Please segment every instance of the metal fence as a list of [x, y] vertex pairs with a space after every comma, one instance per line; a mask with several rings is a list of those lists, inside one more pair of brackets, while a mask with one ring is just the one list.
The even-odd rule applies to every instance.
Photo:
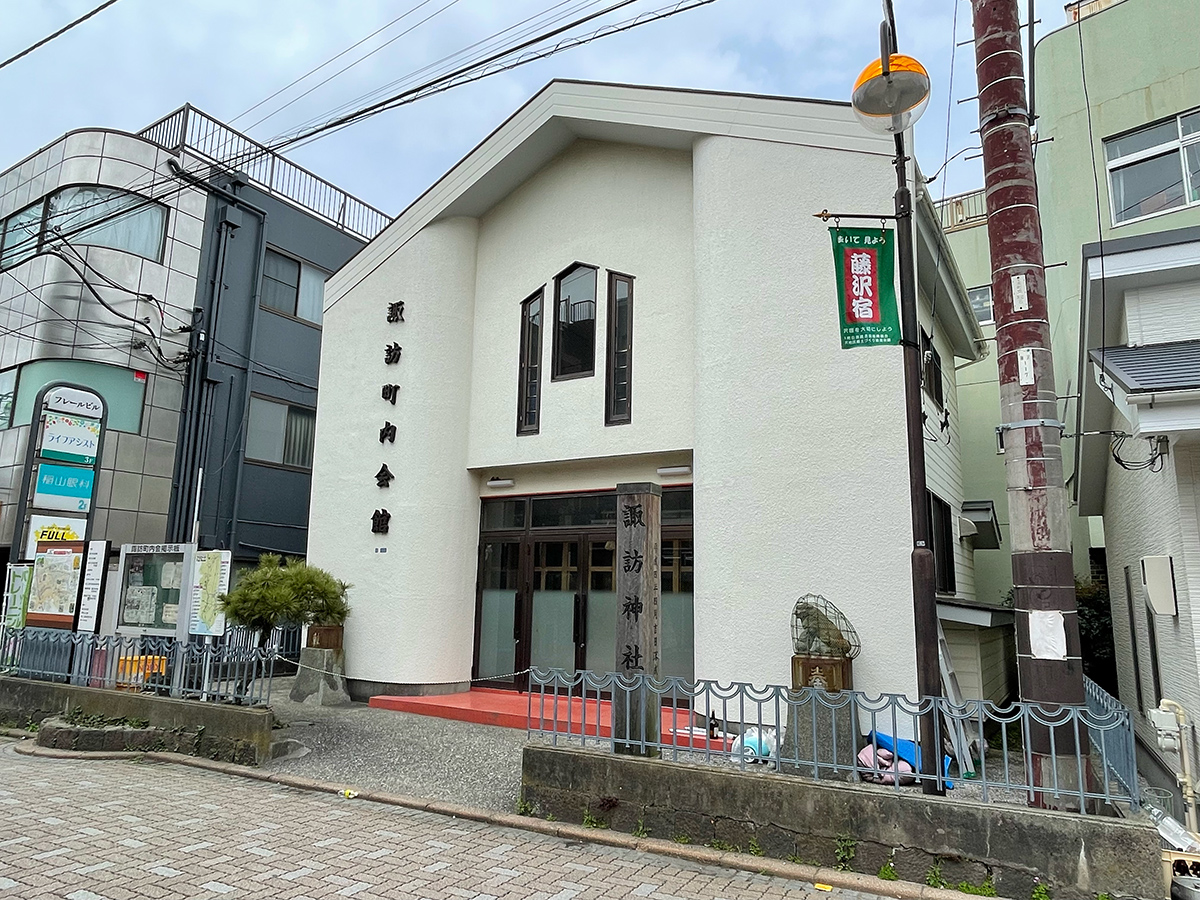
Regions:
[[[274, 627], [264, 649], [271, 651], [276, 658], [291, 662], [297, 662], [300, 656], [303, 628], [297, 624]], [[256, 630], [240, 625], [228, 625], [224, 636], [213, 640], [215, 644], [222, 644], [232, 649], [251, 650], [258, 648], [258, 636]]]
[[[897, 792], [933, 779], [939, 786], [985, 802], [1009, 802], [1095, 812], [1122, 802], [1136, 808], [1139, 802], [1130, 711], [1090, 682], [1088, 707], [971, 701], [958, 706], [943, 698], [926, 698], [919, 703], [899, 693], [871, 697], [853, 690], [834, 693], [817, 690], [674, 678], [533, 669], [530, 680], [528, 734], [547, 736], [553, 743], [619, 749], [679, 761], [881, 784]], [[932, 717], [938, 746], [947, 750], [936, 771], [922, 774], [915, 738], [924, 717]], [[660, 729], [656, 736], [652, 730], [655, 708], [660, 708]]]
[[186, 148], [221, 167], [245, 172], [255, 185], [274, 195], [287, 199], [339, 228], [366, 240], [372, 239], [391, 222], [391, 218], [381, 211], [352, 196], [324, 179], [286, 159], [267, 147], [193, 107], [186, 105], [138, 132], [140, 136], [176, 153]]
[[984, 223], [987, 219], [986, 195], [984, 188], [948, 197], [936, 203], [943, 227], [947, 232]]
[[13, 629], [0, 625], [0, 674], [38, 680], [137, 692], [152, 692], [177, 697], [252, 705], [269, 703], [276, 655], [273, 651], [182, 642], [170, 637], [148, 636], [106, 636], [38, 628]]

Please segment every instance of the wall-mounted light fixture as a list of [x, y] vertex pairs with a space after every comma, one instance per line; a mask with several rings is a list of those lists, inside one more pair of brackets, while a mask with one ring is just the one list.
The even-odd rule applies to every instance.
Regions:
[[657, 475], [661, 477], [671, 477], [691, 475], [692, 471], [691, 465], [681, 465], [679, 466], [667, 466], [657, 468]]
[[515, 483], [513, 479], [509, 478], [501, 478], [497, 476], [492, 476], [487, 482], [487, 487], [495, 489], [508, 488], [513, 487]]

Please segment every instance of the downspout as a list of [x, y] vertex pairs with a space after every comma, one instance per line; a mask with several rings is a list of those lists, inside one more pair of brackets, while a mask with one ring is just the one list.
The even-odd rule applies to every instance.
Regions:
[[[231, 204], [256, 216], [259, 220], [259, 231], [251, 298], [250, 346], [247, 355], [246, 381], [240, 425], [237, 431], [238, 466], [230, 530], [229, 549], [236, 550], [236, 532], [246, 436], [244, 427], [249, 413], [250, 391], [255, 369], [254, 360], [257, 338], [258, 309], [265, 258], [268, 211], [245, 200], [236, 193], [206, 181], [190, 173], [174, 158], [167, 161], [174, 174], [191, 184]], [[214, 289], [204, 359], [204, 376], [196, 413], [202, 421], [199, 425], [199, 439], [194, 441], [193, 458], [188, 461], [187, 477], [189, 485], [194, 483], [198, 466], [203, 464], [211, 433], [210, 421], [212, 402], [211, 391], [207, 383], [207, 368], [212, 356], [217, 331], [220, 295], [223, 291], [224, 270], [227, 259], [226, 243], [230, 226], [222, 222], [224, 227], [220, 263], [217, 274], [218, 282]], [[181, 508], [191, 509], [191, 504], [184, 503], [181, 497]]]

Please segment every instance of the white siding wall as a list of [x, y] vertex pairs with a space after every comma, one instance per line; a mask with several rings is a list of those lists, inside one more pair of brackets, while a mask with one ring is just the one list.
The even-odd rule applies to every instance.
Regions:
[[943, 622], [942, 626], [960, 688], [965, 699], [984, 699], [982, 667], [980, 655], [980, 629], [975, 626], [957, 623]]
[[1188, 340], [1200, 339], [1200, 280], [1130, 289], [1125, 292], [1126, 324], [1129, 344], [1134, 346]]
[[[961, 427], [955, 366], [957, 362], [952, 349], [942, 332], [936, 327], [931, 328], [927, 299], [922, 297], [924, 309], [922, 319], [926, 332], [931, 334], [942, 364], [944, 407], [940, 410], [929, 392], [923, 390], [923, 402], [926, 419], [924, 432], [925, 438], [927, 488], [950, 506], [952, 517], [953, 547], [955, 558], [955, 597], [975, 600], [974, 560], [972, 547], [961, 539], [960, 521], [964, 492], [961, 453]], [[940, 421], [947, 410], [950, 415], [949, 428], [941, 430]]]
[[[1140, 579], [1140, 557], [1166, 554], [1174, 557], [1179, 610], [1177, 617], [1156, 616], [1156, 629], [1163, 695], [1182, 703], [1192, 715], [1200, 715], [1200, 682], [1197, 677], [1198, 612], [1193, 609], [1189, 585], [1200, 580], [1200, 564], [1196, 524], [1198, 516], [1196, 483], [1200, 470], [1197, 450], [1173, 446], [1161, 472], [1126, 471], [1110, 461], [1104, 515], [1113, 628], [1121, 700], [1135, 711], [1135, 723], [1153, 747], [1153, 730], [1138, 712], [1131, 647], [1129, 601], [1125, 588], [1124, 567], [1131, 567], [1136, 647], [1140, 665], [1142, 692], [1147, 704], [1153, 703], [1153, 678], [1149, 653], [1145, 598]], [[1121, 425], [1114, 412], [1114, 428]]]
[[796, 598], [809, 591], [822, 594], [842, 609], [859, 632], [863, 649], [855, 664], [855, 686], [868, 692], [916, 690], [909, 555], [911, 546], [901, 348], [840, 349], [831, 245], [826, 225], [811, 216], [814, 209], [887, 208], [894, 188], [887, 158], [710, 136], [697, 141], [694, 152], [696, 244], [695, 443], [696, 675], [786, 685], [790, 676], [789, 613]]

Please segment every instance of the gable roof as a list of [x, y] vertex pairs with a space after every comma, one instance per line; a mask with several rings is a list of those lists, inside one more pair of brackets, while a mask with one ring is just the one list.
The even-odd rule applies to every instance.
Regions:
[[327, 282], [324, 301], [327, 310], [429, 223], [447, 216], [481, 216], [578, 138], [687, 150], [699, 136], [723, 135], [891, 157], [894, 153], [892, 137], [869, 134], [856, 120], [847, 102], [569, 80], [552, 80], [439, 179]]

